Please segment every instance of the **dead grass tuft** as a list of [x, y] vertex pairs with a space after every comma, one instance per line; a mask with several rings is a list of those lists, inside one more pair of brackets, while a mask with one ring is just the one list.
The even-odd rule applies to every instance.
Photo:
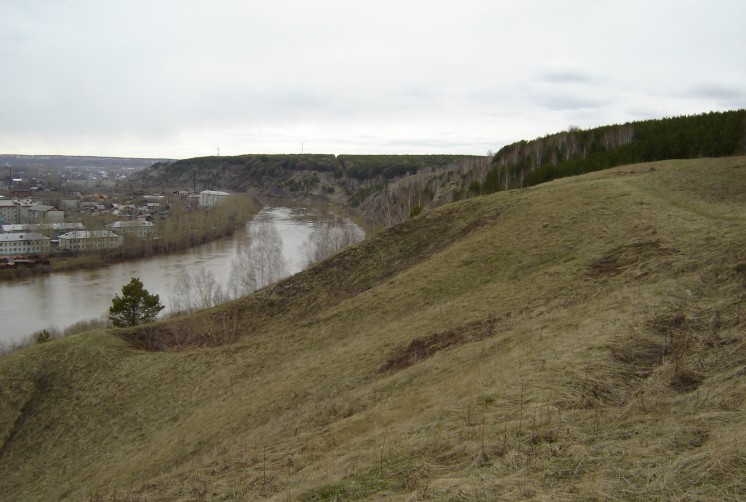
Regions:
[[623, 365], [622, 373], [628, 377], [640, 378], [644, 378], [650, 375], [663, 361], [666, 354], [664, 345], [659, 341], [644, 335], [634, 335], [617, 344], [611, 348], [611, 354], [614, 359]]
[[[638, 242], [617, 247], [601, 257], [595, 259], [589, 264], [587, 272], [589, 276], [597, 277], [608, 276], [615, 276], [634, 266], [641, 268], [654, 258], [679, 253], [676, 249], [664, 247], [659, 239], [652, 241]], [[638, 275], [645, 275], [649, 272], [647, 269], [639, 272]]]

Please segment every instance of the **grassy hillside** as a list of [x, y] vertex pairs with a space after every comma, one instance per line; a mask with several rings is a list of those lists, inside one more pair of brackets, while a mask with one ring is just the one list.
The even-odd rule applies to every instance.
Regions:
[[246, 299], [184, 319], [127, 331], [93, 332], [22, 350], [0, 359], [0, 493], [9, 500], [513, 500], [517, 499], [738, 500], [746, 490], [746, 338], [741, 317], [746, 296], [746, 157], [631, 165], [444, 206], [386, 230], [310, 269]]

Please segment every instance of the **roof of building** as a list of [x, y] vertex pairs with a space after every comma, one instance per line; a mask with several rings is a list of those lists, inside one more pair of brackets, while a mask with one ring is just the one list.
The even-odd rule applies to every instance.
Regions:
[[58, 237], [61, 239], [85, 239], [90, 238], [113, 237], [118, 238], [118, 235], [108, 230], [94, 230], [92, 231], [74, 231], [63, 234]]
[[53, 210], [58, 211], [60, 210], [58, 210], [52, 206], [45, 205], [41, 204], [33, 204], [33, 205], [29, 207], [29, 211], [46, 212], [51, 211]]
[[204, 194], [207, 195], [211, 195], [226, 196], [230, 195], [229, 193], [221, 191], [205, 190], [200, 192], [200, 195]]
[[25, 233], [6, 233], [0, 234], [0, 242], [12, 242], [31, 241], [46, 240], [50, 240], [49, 238], [37, 233], [29, 232]]
[[155, 225], [151, 222], [146, 220], [121, 220], [113, 222], [110, 226], [112, 228], [123, 228], [146, 227], [152, 227]]
[[18, 232], [44, 230], [56, 230], [73, 229], [84, 230], [83, 224], [79, 222], [68, 222], [66, 223], [54, 223], [32, 224], [9, 224], [1, 225], [3, 232]]
[[0, 207], [15, 207], [16, 205], [16, 203], [12, 200], [4, 199], [0, 199]]

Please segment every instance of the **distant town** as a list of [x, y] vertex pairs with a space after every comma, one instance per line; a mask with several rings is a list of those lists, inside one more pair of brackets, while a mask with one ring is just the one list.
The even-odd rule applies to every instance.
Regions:
[[159, 239], [158, 224], [171, 218], [174, 208], [181, 214], [201, 210], [209, 212], [229, 196], [226, 192], [207, 190], [195, 193], [188, 190], [178, 190], [167, 193], [145, 194], [132, 185], [128, 178], [133, 172], [146, 166], [153, 159], [106, 159], [97, 162], [89, 158], [83, 158], [93, 165], [87, 166], [73, 160], [69, 166], [64, 165], [64, 157], [55, 157], [51, 166], [48, 158], [27, 158], [25, 164], [17, 160], [13, 166], [6, 155], [0, 161], [7, 170], [0, 183], [0, 270], [49, 263], [49, 257], [93, 253], [105, 254], [118, 251], [127, 246], [154, 249], [153, 243]]
[[[33, 258], [19, 255], [47, 255], [54, 251], [69, 252], [88, 252], [119, 248], [123, 245], [125, 237], [141, 239], [151, 239], [155, 237], [155, 221], [170, 216], [170, 205], [159, 202], [164, 196], [160, 195], [143, 196], [145, 202], [141, 205], [110, 202], [111, 197], [95, 194], [96, 201], [90, 201], [83, 198], [57, 199], [57, 205], [50, 205], [46, 199], [29, 196], [26, 191], [12, 191], [9, 199], [0, 199], [0, 255], [5, 256], [0, 261], [0, 269], [4, 265], [12, 265], [16, 260], [9, 260], [6, 256], [14, 256], [28, 264]], [[197, 200], [200, 208], [214, 208], [229, 193], [214, 191], [203, 191], [197, 194], [192, 194], [186, 191], [178, 191], [178, 196]], [[106, 224], [107, 229], [89, 229], [82, 221], [85, 215], [104, 218], [109, 215], [118, 218]]]

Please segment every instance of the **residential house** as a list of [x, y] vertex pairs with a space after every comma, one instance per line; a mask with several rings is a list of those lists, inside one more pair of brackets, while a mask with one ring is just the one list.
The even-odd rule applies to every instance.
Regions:
[[46, 254], [49, 254], [51, 248], [50, 239], [40, 234], [31, 232], [23, 233], [4, 233], [0, 234], [0, 255]]
[[67, 251], [84, 252], [100, 251], [110, 249], [115, 249], [122, 246], [123, 242], [123, 237], [108, 230], [96, 230], [92, 231], [75, 231], [66, 233], [59, 236], [59, 249]]

